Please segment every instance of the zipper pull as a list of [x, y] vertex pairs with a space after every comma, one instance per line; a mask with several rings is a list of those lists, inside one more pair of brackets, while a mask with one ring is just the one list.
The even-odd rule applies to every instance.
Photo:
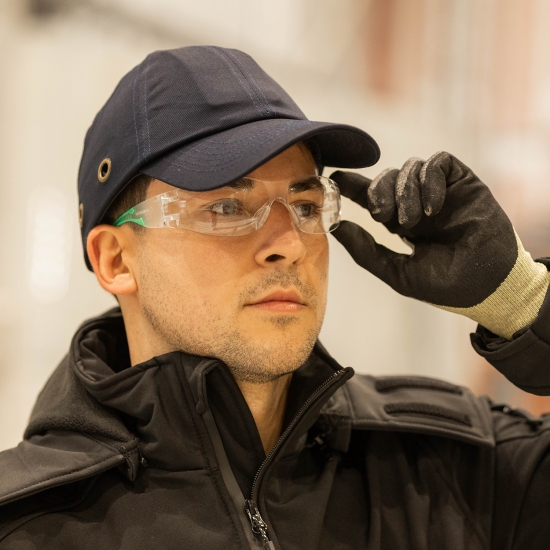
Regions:
[[255, 501], [253, 500], [245, 500], [244, 509], [250, 521], [252, 530], [253, 533], [262, 540], [264, 550], [275, 550], [274, 542], [270, 541], [267, 532], [267, 526], [262, 517]]
[[144, 456], [143, 455], [140, 447], [139, 446], [137, 447], [139, 459], [140, 463], [143, 468], [147, 468], [148, 466], [148, 462]]

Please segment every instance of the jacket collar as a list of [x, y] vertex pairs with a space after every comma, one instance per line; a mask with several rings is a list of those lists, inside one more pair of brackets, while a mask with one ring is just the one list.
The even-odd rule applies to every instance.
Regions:
[[[225, 366], [218, 361], [176, 353], [155, 358], [129, 369], [128, 350], [120, 310], [114, 309], [102, 316], [84, 323], [74, 337], [70, 352], [53, 374], [39, 396], [23, 441], [17, 448], [0, 453], [0, 470], [11, 473], [0, 478], [0, 505], [58, 486], [85, 479], [117, 466], [133, 481], [142, 462], [140, 449], [162, 468], [204, 467], [203, 447], [200, 443], [200, 411], [209, 406], [220, 425], [220, 435], [243, 495], [247, 493], [251, 472], [264, 455], [260, 440], [245, 402]], [[307, 363], [294, 374], [289, 393], [286, 425], [294, 425], [293, 434], [280, 449], [279, 457], [294, 453], [306, 444], [306, 433], [314, 424], [313, 435], [322, 434], [324, 443], [341, 452], [347, 452], [352, 429], [423, 433], [455, 439], [470, 444], [492, 447], [494, 443], [489, 408], [465, 389], [429, 379], [410, 377], [358, 377], [341, 387], [354, 371], [341, 368], [318, 343]], [[295, 423], [296, 413], [310, 399], [312, 388], [338, 373], [339, 382], [327, 385], [328, 391], [314, 392], [317, 397]], [[164, 424], [166, 431], [159, 435], [154, 428]]]
[[[84, 324], [75, 335], [68, 358], [53, 375], [38, 399], [25, 435], [27, 441], [56, 429], [91, 437], [114, 449], [139, 447], [141, 453], [151, 465], [167, 470], [197, 469], [205, 467], [199, 426], [201, 414], [209, 407], [215, 419], [226, 452], [236, 478], [244, 494], [248, 493], [255, 473], [266, 457], [251, 413], [235, 381], [226, 366], [218, 360], [194, 356], [179, 352], [169, 353], [131, 367], [121, 311], [117, 308]], [[289, 391], [285, 424], [290, 423], [306, 399], [326, 380], [342, 369], [318, 343], [308, 361], [294, 375]], [[289, 445], [305, 445], [303, 435], [318, 418], [321, 408], [334, 391], [324, 395]]]

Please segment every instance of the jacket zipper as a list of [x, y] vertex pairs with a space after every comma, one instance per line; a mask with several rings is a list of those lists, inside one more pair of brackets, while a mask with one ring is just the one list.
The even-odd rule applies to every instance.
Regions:
[[260, 538], [262, 542], [264, 550], [275, 550], [275, 547], [273, 543], [269, 538], [267, 532], [267, 525], [264, 521], [254, 500], [245, 500], [244, 509], [250, 521], [254, 535]]
[[264, 550], [275, 550], [274, 544], [269, 538], [267, 525], [261, 515], [256, 502], [258, 489], [259, 484], [267, 467], [288, 436], [312, 402], [325, 388], [335, 382], [346, 370], [344, 369], [337, 372], [329, 378], [314, 391], [301, 407], [266, 457], [255, 475], [252, 486], [250, 499], [245, 500], [244, 509], [248, 517], [251, 524], [251, 529], [255, 536], [260, 538], [263, 544]]

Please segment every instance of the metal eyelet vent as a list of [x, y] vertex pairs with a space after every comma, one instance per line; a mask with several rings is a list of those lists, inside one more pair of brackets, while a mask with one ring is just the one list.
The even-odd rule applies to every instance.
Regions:
[[79, 222], [81, 229], [83, 226], [84, 206], [82, 203], [81, 203], [80, 202], [79, 209]]
[[98, 174], [97, 172], [98, 179], [101, 183], [106, 182], [109, 177], [111, 173], [112, 163], [109, 158], [104, 158], [101, 162], [98, 168]]

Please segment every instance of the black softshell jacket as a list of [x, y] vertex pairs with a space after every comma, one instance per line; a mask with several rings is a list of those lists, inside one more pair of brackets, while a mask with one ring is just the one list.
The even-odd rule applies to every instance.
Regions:
[[[293, 376], [282, 437], [267, 457], [248, 407], [226, 366], [215, 359], [170, 353], [130, 368], [124, 327], [119, 309], [85, 323], [75, 335], [70, 352], [40, 394], [22, 444], [0, 454], [0, 550], [146, 550], [230, 550], [258, 548], [294, 550], [479, 550], [483, 549], [548, 550], [550, 546], [550, 417], [537, 418], [474, 396], [467, 389], [429, 378], [353, 376], [353, 369], [340, 367], [318, 344], [309, 359]], [[537, 393], [547, 393], [550, 386], [550, 304], [546, 301], [535, 323], [509, 343], [481, 329], [474, 336], [474, 346], [511, 379]]]

